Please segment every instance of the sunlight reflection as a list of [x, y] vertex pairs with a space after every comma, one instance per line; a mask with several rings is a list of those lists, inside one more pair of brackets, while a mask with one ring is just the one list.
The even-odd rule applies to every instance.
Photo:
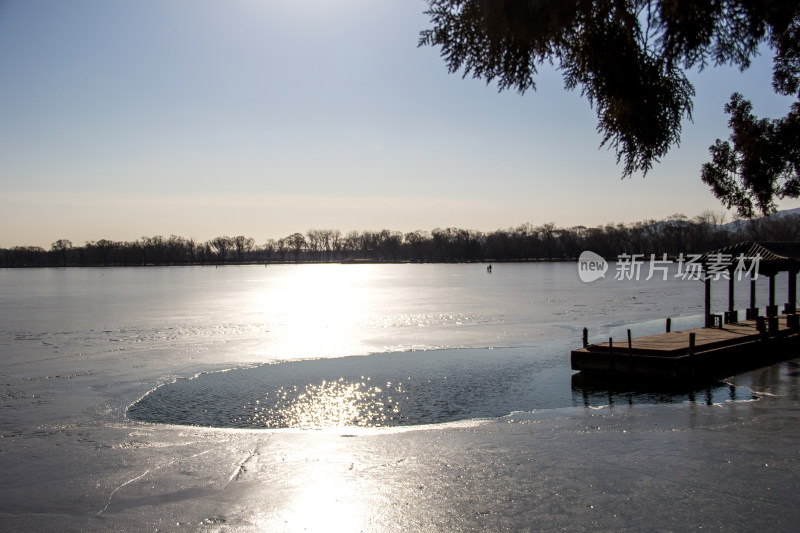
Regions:
[[307, 485], [297, 496], [290, 505], [291, 512], [286, 519], [287, 524], [301, 526], [305, 531], [332, 532], [349, 532], [361, 530], [361, 525], [370, 514], [370, 510], [365, 503], [359, 502], [358, 494], [351, 490], [346, 480], [341, 479], [340, 475], [327, 472], [316, 472], [308, 481]]
[[365, 493], [359, 485], [359, 472], [354, 468], [353, 456], [347, 449], [335, 444], [315, 443], [301, 452], [309, 466], [301, 470], [294, 480], [296, 487], [291, 496], [291, 500], [283, 512], [282, 521], [293, 531], [336, 532], [364, 531], [370, 516], [376, 511], [370, 507], [370, 495]]
[[253, 518], [258, 531], [293, 532], [301, 531], [318, 532], [349, 532], [375, 530], [370, 525], [375, 519], [375, 498], [380, 489], [373, 486], [365, 476], [353, 440], [336, 437], [317, 439], [304, 439], [303, 444], [281, 453], [281, 463], [289, 468], [291, 473], [286, 492], [282, 493], [278, 507]]
[[[380, 426], [400, 416], [399, 406], [393, 402], [392, 396], [385, 394], [381, 387], [368, 384], [372, 379], [363, 377], [361, 382], [350, 382], [341, 378], [334, 382], [323, 381], [319, 384], [308, 384], [302, 390], [295, 386], [288, 389], [281, 387], [272, 393], [266, 393], [264, 400], [258, 400], [252, 408], [253, 413], [250, 420], [252, 425], [274, 428], [287, 427], [291, 428], [314, 429], [353, 426], [367, 427]], [[386, 392], [390, 395], [393, 390], [401, 394], [402, 390], [399, 385], [391, 389], [392, 383], [386, 383]]]
[[350, 265], [295, 265], [287, 268], [275, 268], [268, 287], [254, 294], [251, 304], [265, 316], [270, 337], [270, 354], [286, 357], [325, 357], [346, 354], [357, 354], [366, 352], [362, 345], [363, 325], [374, 306], [376, 296], [368, 290], [371, 280], [378, 272], [373, 268], [354, 268]]

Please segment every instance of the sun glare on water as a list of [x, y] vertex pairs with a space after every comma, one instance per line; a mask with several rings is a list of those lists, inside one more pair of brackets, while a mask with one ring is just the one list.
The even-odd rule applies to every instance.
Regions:
[[[298, 428], [305, 429], [318, 429], [336, 427], [360, 426], [364, 427], [385, 425], [387, 421], [400, 415], [399, 406], [392, 401], [391, 396], [384, 396], [383, 388], [370, 384], [370, 377], [362, 377], [362, 381], [356, 382], [347, 381], [342, 378], [332, 382], [324, 381], [320, 384], [310, 384], [301, 390], [296, 387], [287, 390], [282, 387], [269, 394], [252, 406], [253, 414], [251, 420], [253, 426]], [[391, 387], [391, 383], [387, 383], [386, 387]]]
[[349, 265], [305, 265], [277, 269], [279, 278], [267, 289], [253, 293], [250, 305], [270, 320], [266, 325], [269, 330], [270, 342], [270, 354], [290, 358], [315, 358], [351, 354], [363, 354], [365, 350], [361, 343], [364, 330], [363, 325], [369, 315], [370, 303], [375, 297], [369, 290], [370, 276], [375, 270]]

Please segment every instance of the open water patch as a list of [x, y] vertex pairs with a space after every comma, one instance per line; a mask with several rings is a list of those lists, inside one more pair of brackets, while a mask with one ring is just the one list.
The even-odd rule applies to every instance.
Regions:
[[728, 384], [714, 382], [696, 390], [656, 391], [615, 390], [600, 394], [595, 389], [590, 392], [570, 379], [572, 372], [563, 362], [563, 357], [549, 357], [539, 348], [503, 348], [499, 349], [458, 349], [393, 353], [325, 359], [290, 361], [204, 374], [159, 386], [128, 408], [128, 417], [134, 420], [161, 423], [232, 428], [300, 428], [405, 426], [504, 416], [512, 412], [565, 407], [622, 403], [663, 403], [702, 400], [717, 402], [731, 398], [746, 399], [747, 391], [733, 392]]

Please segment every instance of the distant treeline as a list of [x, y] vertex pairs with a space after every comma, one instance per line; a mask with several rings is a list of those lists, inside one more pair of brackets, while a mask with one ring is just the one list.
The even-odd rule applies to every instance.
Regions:
[[611, 224], [590, 228], [582, 226], [559, 228], [552, 224], [536, 226], [529, 224], [488, 233], [454, 228], [404, 233], [387, 230], [343, 233], [337, 230], [312, 230], [259, 244], [253, 238], [220, 236], [203, 243], [177, 236], [157, 236], [122, 242], [102, 239], [76, 246], [65, 238], [54, 242], [49, 250], [31, 246], [20, 246], [0, 250], [0, 267], [105, 266], [180, 265], [318, 262], [455, 262], [478, 261], [544, 261], [576, 259], [583, 250], [591, 250], [611, 260], [621, 253], [665, 254], [701, 253], [745, 240], [790, 241], [800, 240], [800, 215], [787, 214], [722, 224], [720, 216], [707, 213], [693, 219], [677, 214], [660, 221], [651, 220], [630, 224]]

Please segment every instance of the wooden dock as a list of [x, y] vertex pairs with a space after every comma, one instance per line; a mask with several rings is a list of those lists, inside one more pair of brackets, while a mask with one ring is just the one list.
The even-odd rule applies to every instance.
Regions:
[[[704, 283], [704, 328], [670, 333], [670, 319], [667, 319], [666, 333], [633, 339], [629, 329], [626, 340], [609, 339], [608, 343], [588, 344], [588, 333], [584, 328], [583, 348], [571, 352], [571, 367], [585, 375], [600, 374], [616, 377], [647, 377], [671, 380], [690, 380], [696, 378], [720, 377], [794, 357], [800, 357], [800, 321], [797, 312], [797, 277], [800, 272], [800, 242], [752, 242], [746, 241], [697, 256], [695, 264], [700, 266], [703, 272], [695, 272]], [[739, 321], [739, 313], [735, 308], [735, 281], [744, 275], [750, 278], [750, 305], [744, 312], [745, 321]], [[721, 279], [728, 281], [728, 308], [721, 314], [712, 314], [711, 283]], [[769, 302], [765, 309], [766, 317], [759, 317], [760, 309], [756, 304], [756, 280], [760, 274], [769, 279]], [[787, 272], [787, 299], [781, 316], [775, 297], [775, 276], [782, 272]]]
[[797, 314], [776, 316], [770, 319], [748, 320], [718, 327], [708, 327], [658, 334], [640, 338], [612, 339], [608, 342], [587, 345], [583, 348], [571, 352], [572, 369], [587, 373], [610, 374], [619, 377], [647, 377], [661, 379], [688, 379], [727, 375], [746, 368], [755, 368], [800, 355], [800, 329], [797, 325]]

